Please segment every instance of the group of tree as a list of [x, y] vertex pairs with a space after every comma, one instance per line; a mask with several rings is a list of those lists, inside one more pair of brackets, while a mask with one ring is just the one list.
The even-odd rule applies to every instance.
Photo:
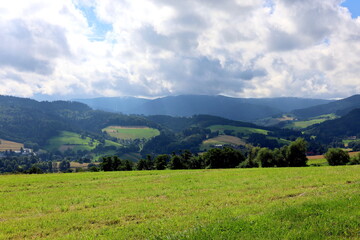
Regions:
[[289, 145], [284, 146], [280, 148], [271, 149], [267, 148], [254, 147], [249, 151], [247, 159], [238, 166], [244, 168], [259, 167], [303, 167], [307, 165], [307, 159], [306, 155], [307, 149], [307, 142], [303, 138], [299, 138], [293, 142]]
[[247, 158], [242, 151], [228, 147], [211, 149], [200, 155], [194, 154], [187, 150], [183, 151], [178, 154], [162, 154], [155, 157], [149, 155], [144, 159], [140, 159], [132, 168], [129, 163], [116, 157], [117, 156], [102, 158], [101, 169], [105, 171], [132, 170], [153, 170], [176, 169], [205, 169], [228, 168], [233, 168], [240, 167], [244, 168], [257, 167], [299, 167], [306, 166], [307, 162], [306, 152], [307, 150], [307, 143], [303, 138], [299, 138], [288, 146], [285, 146], [272, 150], [268, 148], [253, 147], [247, 154]]
[[346, 164], [355, 165], [360, 164], [360, 153], [357, 154], [357, 155], [352, 158], [350, 156], [348, 152], [340, 148], [331, 148], [326, 152], [325, 157], [327, 161], [330, 166], [343, 165], [348, 165]]
[[11, 156], [7, 157], [4, 157], [0, 158], [0, 173], [38, 173], [53, 172], [53, 162], [48, 162], [42, 161], [36, 156]]

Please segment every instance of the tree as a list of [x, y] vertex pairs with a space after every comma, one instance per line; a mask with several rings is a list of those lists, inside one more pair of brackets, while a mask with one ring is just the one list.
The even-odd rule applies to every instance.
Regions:
[[241, 152], [232, 148], [226, 147], [223, 149], [211, 149], [203, 155], [207, 166], [209, 168], [233, 168], [237, 166], [242, 162], [246, 159], [245, 158]]
[[299, 167], [306, 166], [307, 164], [307, 159], [306, 155], [307, 149], [307, 142], [302, 138], [298, 138], [288, 146], [286, 150], [286, 159], [288, 163], [288, 166], [293, 167]]
[[182, 162], [182, 158], [179, 156], [174, 154], [171, 158], [168, 165], [169, 169], [174, 169], [172, 170], [179, 169], [185, 169], [185, 167]]
[[166, 154], [162, 154], [164, 155], [158, 155], [154, 160], [154, 166], [156, 170], [164, 170], [166, 167], [167, 163], [169, 160], [169, 156]]
[[349, 148], [352, 148], [353, 151], [360, 151], [360, 141], [353, 141], [355, 142], [350, 142], [348, 145]]
[[255, 161], [258, 153], [261, 148], [259, 147], [254, 147], [252, 148], [251, 148], [248, 154], [247, 158], [244, 162], [240, 163], [238, 167], [243, 168], [250, 168], [259, 167], [259, 164]]
[[275, 166], [275, 159], [273, 151], [267, 148], [261, 148], [258, 153], [255, 161], [257, 162], [260, 167], [271, 167]]
[[70, 168], [70, 162], [68, 160], [64, 160], [60, 162], [59, 169], [61, 172], [68, 172], [68, 171]]
[[348, 163], [349, 163], [350, 159], [349, 153], [339, 148], [330, 148], [325, 155], [326, 160], [328, 161], [329, 165], [333, 166], [338, 165], [344, 165]]
[[100, 166], [103, 171], [113, 171], [113, 161], [111, 157], [103, 157]]

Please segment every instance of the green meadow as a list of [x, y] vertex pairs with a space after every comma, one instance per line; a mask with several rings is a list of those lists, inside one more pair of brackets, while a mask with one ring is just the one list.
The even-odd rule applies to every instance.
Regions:
[[120, 139], [149, 139], [156, 136], [160, 135], [160, 131], [156, 129], [152, 128], [144, 127], [128, 127], [114, 126], [110, 126], [102, 130], [106, 132], [111, 136]]
[[324, 122], [328, 120], [332, 120], [337, 118], [338, 117], [334, 114], [325, 114], [327, 115], [323, 115], [312, 118], [306, 121], [294, 121], [286, 126], [288, 128], [303, 129], [313, 125], [318, 124]]
[[360, 239], [360, 166], [344, 166], [339, 167], [274, 168], [211, 170], [180, 170], [84, 173], [70, 174], [21, 175], [0, 175], [0, 239]]
[[[64, 151], [68, 149], [71, 149], [75, 151], [80, 150], [87, 150], [89, 151], [95, 149], [98, 144], [101, 143], [97, 140], [93, 139], [89, 137], [81, 137], [81, 135], [73, 132], [63, 131], [57, 136], [52, 138], [48, 141], [48, 145], [46, 147], [47, 150], [51, 150], [52, 151], [57, 150]], [[105, 140], [105, 146], [113, 146], [118, 147], [122, 146], [121, 144], [107, 140]]]
[[267, 135], [269, 131], [261, 129], [246, 127], [240, 127], [228, 125], [213, 125], [208, 128], [213, 132], [216, 131], [218, 131], [223, 134], [225, 130], [231, 130], [235, 132], [236, 133], [241, 133], [247, 135], [251, 135], [249, 134], [255, 133]]

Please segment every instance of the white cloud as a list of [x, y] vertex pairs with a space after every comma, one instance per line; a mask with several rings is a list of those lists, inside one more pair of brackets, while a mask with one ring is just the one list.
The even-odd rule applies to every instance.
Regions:
[[[286, 96], [323, 97], [343, 97], [360, 92], [359, 67], [360, 60], [360, 19], [352, 19], [348, 10], [340, 6], [340, 0], [248, 0], [181, 0], [78, 0], [70, 1], [23, 0], [12, 3], [0, 3], [0, 94], [13, 94], [21, 96], [52, 95], [66, 98], [77, 97], [130, 95], [141, 96], [157, 96], [173, 94], [221, 94], [245, 97]], [[83, 9], [91, 9], [91, 15], [85, 13]]]

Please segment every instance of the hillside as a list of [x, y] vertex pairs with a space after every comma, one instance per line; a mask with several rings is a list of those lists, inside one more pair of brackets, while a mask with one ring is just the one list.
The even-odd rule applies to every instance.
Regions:
[[146, 118], [154, 122], [164, 126], [173, 131], [181, 131], [187, 128], [194, 127], [194, 126], [204, 128], [208, 127], [212, 125], [231, 125], [241, 127], [245, 127], [262, 128], [266, 129], [266, 127], [261, 127], [251, 123], [227, 119], [223, 117], [207, 115], [195, 115], [191, 117], [175, 117], [163, 115], [154, 115], [146, 117]]
[[75, 102], [58, 101], [52, 102], [39, 102], [34, 100], [22, 98], [5, 96], [0, 96], [0, 138], [30, 145], [35, 144], [42, 146], [46, 145], [47, 141], [58, 134], [62, 131], [67, 131], [79, 133], [85, 132], [101, 136], [103, 128], [112, 125], [122, 125], [127, 126], [132, 125], [153, 127], [157, 125], [142, 117], [111, 113], [100, 111], [95, 111], [86, 105], [81, 103]]
[[360, 107], [359, 109], [355, 109], [346, 115], [340, 118], [334, 120], [330, 120], [314, 126], [310, 128], [307, 132], [312, 135], [315, 135], [319, 141], [326, 142], [326, 143], [330, 142], [336, 138], [339, 139], [354, 136], [360, 137], [360, 124], [359, 126], [360, 118]]
[[360, 95], [355, 95], [350, 97], [332, 102], [329, 103], [302, 109], [294, 110], [293, 113], [294, 114], [300, 119], [306, 119], [322, 115], [330, 114], [334, 114], [339, 116], [343, 116], [350, 112], [352, 110], [358, 108], [360, 108]]
[[75, 99], [77, 101], [88, 104], [91, 108], [129, 114], [162, 115], [188, 117], [193, 115], [202, 114], [218, 116], [234, 120], [245, 121], [252, 121], [291, 111], [295, 109], [304, 108], [330, 102], [329, 100], [313, 99], [291, 98], [234, 98], [222, 96], [190, 95], [182, 95], [178, 96], [171, 96], [149, 100], [151, 99], [133, 98], [129, 97], [121, 98], [107, 98], [85, 99]]
[[236, 137], [245, 142], [266, 147], [274, 148], [288, 143], [286, 139], [294, 139], [297, 137], [301, 136], [301, 132], [288, 129], [273, 128], [260, 126], [250, 123], [226, 119], [221, 117], [206, 115], [197, 115], [188, 118], [184, 117], [156, 116], [147, 116], [148, 119], [165, 127], [159, 136], [155, 137], [145, 144], [143, 149], [143, 153], [148, 154], [152, 154], [157, 152], [166, 153], [170, 153], [185, 149], [198, 153], [201, 146], [206, 140], [222, 135], [228, 135]]

